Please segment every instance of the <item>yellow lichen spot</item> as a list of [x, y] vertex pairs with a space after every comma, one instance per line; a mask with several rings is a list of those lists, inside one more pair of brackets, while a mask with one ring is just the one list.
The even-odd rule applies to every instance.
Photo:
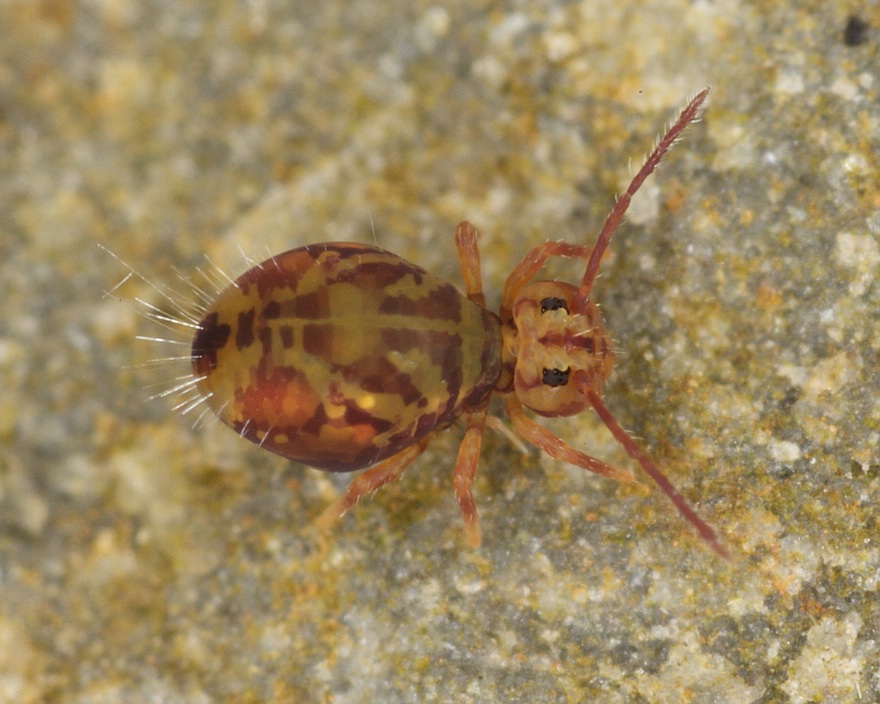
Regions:
[[755, 301], [757, 307], [763, 310], [770, 311], [777, 309], [783, 302], [782, 294], [774, 287], [770, 283], [760, 283], [757, 289]]

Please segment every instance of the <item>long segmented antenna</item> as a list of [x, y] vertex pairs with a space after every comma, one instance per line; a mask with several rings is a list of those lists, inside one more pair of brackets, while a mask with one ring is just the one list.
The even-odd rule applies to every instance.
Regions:
[[[646, 179], [654, 170], [688, 125], [698, 118], [709, 91], [708, 86], [693, 98], [652, 151], [642, 167], [632, 180], [627, 189], [620, 197], [606, 220], [590, 256], [582, 281], [573, 301], [573, 307], [576, 311], [585, 309], [604, 254], [616, 229], [628, 208], [632, 198]], [[704, 521], [697, 514], [648, 455], [623, 428], [605, 405], [596, 389], [584, 377], [579, 384], [579, 388], [604, 423], [630, 456], [637, 461], [656, 484], [669, 498], [684, 518], [694, 526], [702, 537], [718, 555], [727, 560], [731, 560], [730, 554], [720, 542], [714, 530]]]
[[677, 120], [658, 143], [629, 185], [627, 189], [619, 198], [604, 224], [592, 252], [573, 304], [574, 310], [582, 310], [589, 297], [604, 254], [614, 233], [630, 204], [632, 198], [645, 180], [654, 170], [671, 147], [688, 125], [698, 117], [710, 89], [708, 86], [697, 94], [682, 112]]
[[580, 388], [596, 412], [615, 438], [632, 458], [638, 461], [644, 470], [673, 503], [683, 517], [695, 527], [701, 536], [717, 554], [728, 561], [732, 560], [731, 555], [721, 543], [715, 532], [690, 506], [660, 469], [623, 428], [606, 406], [597, 392], [586, 383]]

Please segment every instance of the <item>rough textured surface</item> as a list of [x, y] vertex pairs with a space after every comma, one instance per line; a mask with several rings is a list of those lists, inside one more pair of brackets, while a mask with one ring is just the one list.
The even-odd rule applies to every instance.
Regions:
[[[776, 703], [877, 701], [880, 696], [880, 559], [876, 505], [880, 488], [879, 333], [880, 271], [880, 12], [866, 3], [854, 25], [851, 3], [674, 0], [511, 3], [248, 2], [194, 3], [64, 0], [0, 4], [0, 701], [19, 702], [733, 702]], [[457, 283], [452, 231], [465, 216], [483, 229], [483, 265], [490, 301], [496, 302], [504, 276], [531, 245], [550, 237], [590, 242], [629, 170], [690, 95], [712, 83], [711, 107], [641, 192], [615, 243], [596, 291], [620, 353], [605, 400], [723, 535], [737, 562], [727, 565], [707, 551], [659, 494], [646, 486], [622, 488], [489, 437], [476, 489], [486, 538], [480, 551], [467, 551], [449, 476], [460, 431], [444, 433], [406, 478], [364, 503], [323, 540], [308, 525], [344, 483], [261, 452], [216, 423], [195, 431], [145, 384], [172, 385], [180, 365], [137, 366], [160, 353], [134, 335], [158, 335], [124, 303], [101, 295], [127, 273], [99, 242], [163, 287], [211, 259], [232, 272], [246, 268], [238, 248], [253, 258], [319, 240], [373, 241]], [[630, 466], [593, 416], [551, 424], [577, 447]], [[118, 294], [162, 303], [153, 288], [135, 279]]]

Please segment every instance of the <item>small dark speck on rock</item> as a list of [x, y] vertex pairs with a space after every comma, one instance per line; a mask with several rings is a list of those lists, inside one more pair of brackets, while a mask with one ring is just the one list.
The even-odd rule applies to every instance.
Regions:
[[871, 27], [867, 22], [855, 15], [852, 15], [848, 17], [843, 34], [843, 40], [845, 45], [853, 47], [863, 45], [868, 41]]

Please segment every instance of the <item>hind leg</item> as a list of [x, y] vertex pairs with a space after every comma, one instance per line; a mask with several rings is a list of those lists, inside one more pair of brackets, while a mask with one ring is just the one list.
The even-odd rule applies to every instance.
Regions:
[[344, 494], [326, 508], [315, 521], [315, 526], [325, 530], [359, 502], [362, 496], [373, 493], [383, 486], [399, 478], [410, 467], [413, 462], [427, 447], [428, 439], [426, 438], [420, 442], [401, 451], [367, 470], [353, 480]]

